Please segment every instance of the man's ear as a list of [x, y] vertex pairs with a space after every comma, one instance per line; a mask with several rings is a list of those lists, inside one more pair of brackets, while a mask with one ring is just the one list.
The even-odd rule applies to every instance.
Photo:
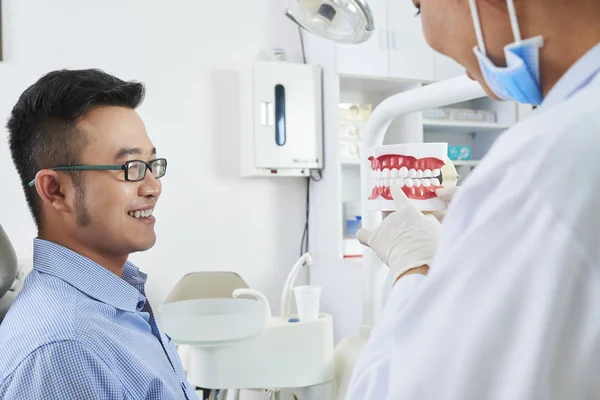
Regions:
[[43, 203], [45, 203], [59, 212], [69, 213], [73, 212], [73, 208], [69, 201], [72, 197], [71, 193], [73, 189], [72, 181], [66, 177], [65, 174], [61, 174], [56, 171], [45, 169], [38, 172], [35, 179], [35, 188]]

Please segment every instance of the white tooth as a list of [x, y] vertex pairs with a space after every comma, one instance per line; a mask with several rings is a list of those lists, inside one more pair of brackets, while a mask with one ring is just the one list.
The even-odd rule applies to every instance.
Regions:
[[374, 179], [378, 179], [379, 175], [378, 171], [376, 170], [372, 170], [372, 178]]
[[382, 171], [380, 170], [376, 170], [375, 173], [374, 177], [377, 179], [381, 179], [382, 175]]
[[418, 178], [422, 178], [423, 176], [423, 172], [422, 170], [418, 170], [416, 173], [416, 177]]
[[416, 170], [414, 169], [410, 169], [408, 172], [408, 177], [411, 178], [415, 178], [416, 176]]
[[400, 178], [397, 178], [396, 181], [396, 185], [400, 187], [403, 187], [404, 185], [404, 179]]
[[440, 175], [440, 171], [441, 173], [440, 169], [434, 169], [432, 172], [432, 176], [435, 176], [433, 177]]
[[422, 186], [426, 187], [430, 187], [431, 184], [429, 179], [421, 179], [420, 181]]
[[148, 211], [148, 215], [151, 216], [153, 215], [153, 209], [149, 209]]
[[386, 169], [383, 169], [382, 174], [382, 178], [389, 178], [390, 176], [390, 170], [388, 168], [384, 168]]
[[432, 176], [431, 173], [432, 171], [428, 169], [427, 168], [424, 172], [423, 177], [430, 178]]
[[139, 218], [141, 213], [140, 213], [139, 209], [138, 211], [135, 211], [134, 216], [135, 218]]
[[440, 181], [437, 179], [433, 178], [429, 180], [431, 181], [430, 182], [432, 186], [440, 186]]
[[421, 183], [419, 179], [413, 179], [413, 185], [416, 187], [420, 187], [421, 185]]
[[413, 187], [413, 180], [409, 178], [407, 178], [404, 180], [405, 186], [409, 187]]
[[143, 215], [144, 217], [148, 217], [149, 215], [149, 210], [144, 210]]
[[408, 175], [408, 169], [405, 167], [401, 167], [399, 171], [399, 177], [402, 178], [406, 178]]
[[393, 178], [397, 178], [399, 177], [399, 173], [398, 169], [395, 168], [391, 170], [391, 172], [390, 177]]
[[390, 186], [390, 178], [384, 178], [383, 181], [383, 186], [388, 187]]

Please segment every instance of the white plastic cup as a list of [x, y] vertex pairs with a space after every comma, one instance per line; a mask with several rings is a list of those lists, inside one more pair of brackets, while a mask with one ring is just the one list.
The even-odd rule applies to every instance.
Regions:
[[306, 285], [308, 286], [298, 286], [293, 288], [294, 292], [298, 314], [299, 322], [311, 322], [319, 319], [320, 306], [321, 290], [321, 286]]

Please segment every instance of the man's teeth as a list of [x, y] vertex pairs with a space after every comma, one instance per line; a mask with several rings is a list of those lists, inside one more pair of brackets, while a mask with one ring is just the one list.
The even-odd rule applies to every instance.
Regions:
[[153, 210], [151, 209], [146, 209], [148, 210], [144, 210], [132, 211], [128, 212], [128, 215], [135, 218], [146, 217], [148, 217], [152, 215], [153, 214]]

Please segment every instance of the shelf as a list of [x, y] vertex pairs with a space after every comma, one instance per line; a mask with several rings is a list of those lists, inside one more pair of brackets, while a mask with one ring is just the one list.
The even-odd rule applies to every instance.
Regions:
[[452, 160], [452, 162], [454, 165], [455, 166], [467, 166], [476, 167], [479, 162], [479, 160]]
[[360, 166], [360, 160], [350, 159], [341, 159], [340, 161], [341, 165], [346, 166]]
[[456, 133], [475, 132], [473, 131], [482, 132], [497, 132], [508, 129], [512, 126], [507, 124], [484, 122], [456, 121], [444, 120], [423, 120], [424, 132], [439, 132]]
[[375, 93], [388, 96], [392, 93], [397, 93], [416, 88], [420, 84], [414, 81], [410, 80], [397, 79], [385, 77], [379, 77], [359, 76], [348, 74], [339, 74], [341, 91], [355, 91], [360, 92]]

